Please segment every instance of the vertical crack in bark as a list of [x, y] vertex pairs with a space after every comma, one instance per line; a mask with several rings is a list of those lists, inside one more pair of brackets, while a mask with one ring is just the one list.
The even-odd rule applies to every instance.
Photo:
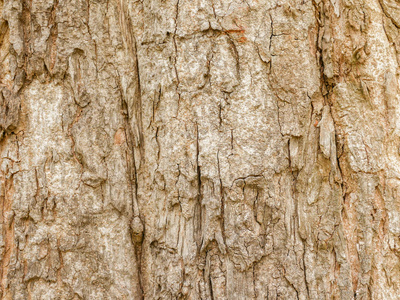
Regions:
[[[21, 18], [23, 34], [23, 54], [22, 52], [23, 65], [20, 70], [20, 72], [24, 72], [26, 75], [28, 80], [31, 80], [33, 74], [30, 74], [28, 70], [28, 62], [30, 57], [32, 53], [31, 52], [30, 46], [31, 36], [32, 32], [31, 31], [32, 26], [31, 25], [31, 10], [32, 2], [28, 0], [22, 0], [22, 11]], [[17, 60], [21, 59], [19, 56]]]
[[231, 45], [233, 52], [236, 64], [235, 63], [236, 70], [236, 74], [238, 74], [238, 84], [240, 84], [241, 80], [240, 62], [240, 56], [236, 45], [234, 40], [231, 36], [231, 35], [227, 30], [226, 33], [228, 40]]
[[177, 109], [176, 117], [178, 117], [180, 108], [181, 97], [180, 88], [180, 81], [179, 76], [176, 65], [177, 63], [178, 56], [178, 52], [176, 40], [176, 34], [178, 26], [179, 6], [180, 0], [177, 0], [176, 7], [175, 23], [175, 27], [173, 35], [173, 41], [175, 53], [174, 64], [174, 69], [176, 77], [177, 82], [176, 89], [176, 93], [178, 94], [178, 98]]
[[142, 266], [141, 264], [142, 242], [144, 235], [144, 226], [141, 219], [138, 201], [138, 189], [137, 172], [134, 145], [134, 136], [131, 129], [129, 112], [120, 82], [118, 80], [121, 102], [125, 125], [125, 133], [127, 149], [126, 156], [126, 160], [128, 172], [128, 176], [130, 185], [130, 191], [132, 215], [130, 222], [131, 237], [134, 248], [138, 271], [138, 276], [140, 292], [139, 299], [143, 299], [143, 291], [141, 270]]
[[[132, 115], [129, 116], [129, 121], [131, 121], [132, 117], [135, 117], [135, 127], [138, 137], [133, 140], [138, 142], [134, 144], [139, 147], [140, 155], [140, 161], [143, 162], [144, 158], [144, 142], [143, 133], [142, 110], [141, 88], [140, 75], [139, 62], [137, 52], [137, 44], [132, 25], [132, 23], [128, 15], [128, 10], [125, 6], [124, 0], [119, 0], [118, 2], [119, 18], [120, 28], [123, 35], [123, 38], [132, 60], [132, 68], [134, 72], [134, 83], [135, 87], [134, 91], [134, 95], [130, 95], [132, 96], [133, 105], [132, 109], [133, 109]], [[129, 99], [125, 99], [127, 105], [128, 113], [130, 108], [130, 104]]]
[[316, 18], [318, 26], [316, 34], [316, 47], [317, 51], [315, 54], [318, 59], [317, 63], [319, 64], [320, 70], [320, 89], [321, 93], [324, 98], [325, 101], [327, 101], [328, 86], [328, 82], [325, 81], [324, 66], [323, 54], [323, 50], [321, 47], [320, 42], [320, 38], [322, 39], [322, 36], [320, 37], [320, 33], [323, 28], [324, 28], [324, 24], [322, 24], [322, 19], [324, 15], [320, 10], [317, 3], [313, 0], [312, 3], [314, 7], [315, 14], [315, 18]]
[[209, 282], [210, 292], [210, 296], [212, 300], [214, 300], [214, 294], [212, 280], [212, 276], [211, 267], [212, 269], [211, 260], [210, 262], [211, 258], [212, 257], [208, 257], [210, 256], [209, 251], [207, 251], [207, 258], [209, 262], [208, 280]]
[[252, 281], [253, 287], [254, 299], [257, 299], [256, 283], [255, 267], [256, 263], [255, 262], [252, 266]]
[[[47, 55], [48, 55], [47, 59], [44, 59], [46, 68], [50, 77], [52, 76], [52, 72], [54, 68], [56, 62], [57, 54], [57, 48], [58, 28], [58, 24], [56, 21], [56, 15], [57, 9], [59, 2], [59, 0], [54, 0], [54, 3], [51, 10], [49, 19], [48, 23], [50, 27], [50, 34], [48, 39], [47, 48]], [[47, 60], [48, 61], [48, 65], [46, 65]]]
[[195, 209], [198, 215], [197, 218], [198, 219], [194, 218], [195, 225], [195, 229], [197, 226], [197, 244], [198, 250], [199, 252], [202, 247], [203, 240], [203, 231], [202, 233], [203, 227], [203, 214], [202, 193], [202, 189], [201, 168], [199, 164], [200, 147], [199, 144], [199, 127], [197, 123], [196, 124], [196, 156], [197, 178], [197, 185], [198, 189], [197, 196], [197, 202], [196, 207]]
[[136, 39], [133, 34], [133, 31], [131, 27], [132, 26], [130, 21], [128, 22], [129, 26], [130, 32], [132, 36], [134, 45], [134, 56], [135, 64], [136, 78], [136, 82], [137, 86], [136, 86], [134, 98], [135, 102], [135, 110], [138, 129], [139, 141], [140, 160], [143, 164], [145, 158], [144, 153], [144, 141], [143, 132], [142, 109], [142, 98], [140, 75], [139, 62], [137, 52], [137, 46]]
[[221, 232], [224, 244], [224, 250], [222, 254], [225, 254], [226, 241], [225, 232], [225, 203], [224, 190], [223, 183], [221, 177], [220, 163], [219, 154], [219, 149], [217, 152], [217, 159], [218, 175], [220, 187], [220, 192], [221, 210], [220, 214], [221, 224]]
[[[313, 0], [312, 2], [315, 12], [315, 16], [318, 26], [316, 42], [316, 48], [317, 50], [316, 55], [319, 59], [320, 75], [320, 91], [323, 97], [324, 103], [325, 106], [329, 106], [329, 113], [331, 116], [333, 124], [333, 131], [334, 137], [332, 138], [332, 142], [330, 154], [331, 166], [331, 171], [334, 175], [334, 181], [330, 183], [332, 189], [335, 188], [331, 185], [336, 185], [338, 190], [342, 192], [339, 197], [341, 197], [340, 204], [340, 219], [343, 220], [343, 215], [345, 208], [343, 205], [343, 200], [345, 196], [346, 184], [340, 164], [339, 154], [337, 150], [337, 125], [332, 115], [332, 110], [333, 104], [331, 99], [330, 99], [336, 82], [331, 80], [325, 74], [325, 67], [323, 43], [323, 39], [326, 33], [326, 23], [325, 19], [327, 18], [324, 13], [324, 2], [321, 3], [319, 8], [317, 3]], [[341, 266], [344, 262], [339, 262], [337, 256], [336, 251], [340, 251], [337, 245], [333, 243], [333, 251], [335, 255], [334, 264]], [[345, 256], [349, 257], [349, 253], [347, 247], [347, 237], [341, 242], [345, 244], [344, 248]], [[338, 226], [336, 223], [333, 232], [329, 238], [330, 239], [339, 234], [336, 230]], [[335, 281], [337, 285], [339, 273], [334, 271]], [[350, 276], [353, 271], [352, 268], [351, 257], [350, 260]], [[357, 290], [355, 286], [351, 284], [354, 292]], [[323, 34], [321, 36], [321, 30], [324, 30]], [[340, 201], [337, 199], [333, 199], [333, 201]], [[339, 291], [342, 295], [343, 291]]]
[[[143, 239], [145, 232], [144, 224], [142, 220], [138, 203], [138, 178], [137, 161], [135, 155], [135, 147], [138, 147], [140, 158], [140, 165], [144, 165], [144, 143], [143, 132], [141, 88], [139, 62], [137, 52], [137, 45], [131, 21], [128, 15], [128, 11], [124, 0], [119, 0], [118, 3], [120, 29], [121, 29], [125, 43], [132, 60], [132, 68], [134, 72], [134, 95], [127, 95], [132, 97], [133, 104], [132, 107], [132, 115], [130, 113], [130, 99], [125, 99], [121, 83], [118, 81], [123, 106], [125, 123], [125, 133], [129, 154], [127, 162], [129, 171], [129, 176], [131, 184], [132, 198], [132, 206], [133, 214], [130, 226], [132, 233], [132, 241], [134, 246], [135, 254], [137, 262], [140, 299], [143, 299], [144, 294], [142, 279], [142, 255]], [[132, 117], [134, 117], [134, 121], [135, 131], [137, 135], [137, 140], [132, 132], [131, 123]]]
[[75, 141], [74, 137], [72, 133], [73, 126], [78, 122], [81, 116], [82, 112], [82, 108], [78, 105], [76, 104], [77, 110], [76, 108], [76, 113], [73, 121], [68, 125], [67, 134], [71, 141], [71, 148], [72, 154], [76, 162], [80, 165], [82, 170], [81, 170], [83, 173], [83, 166], [81, 161], [78, 157], [75, 148]]
[[273, 19], [271, 14], [269, 14], [270, 20], [271, 33], [269, 39], [269, 51], [271, 54], [272, 41], [273, 35], [274, 37], [274, 32]]
[[138, 267], [138, 277], [140, 290], [140, 299], [143, 299], [142, 273], [141, 270], [142, 266], [141, 262], [142, 258], [141, 256], [142, 252], [142, 242], [145, 232], [142, 220], [141, 220], [139, 208], [138, 203], [138, 194], [137, 171], [135, 161], [135, 156], [133, 147], [132, 134], [129, 125], [129, 123], [126, 118], [125, 133], [127, 138], [128, 150], [130, 154], [127, 158], [127, 165], [129, 172], [129, 176], [131, 187], [132, 210], [133, 215], [131, 221], [130, 227], [132, 232], [131, 235]]
[[308, 299], [312, 299], [310, 297], [310, 293], [307, 279], [306, 266], [305, 260], [306, 250], [306, 240], [303, 240], [303, 255], [302, 259], [303, 265], [304, 279]]

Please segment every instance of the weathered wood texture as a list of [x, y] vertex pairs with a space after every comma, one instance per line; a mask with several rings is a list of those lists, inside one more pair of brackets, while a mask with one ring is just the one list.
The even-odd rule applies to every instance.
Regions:
[[400, 2], [392, 0], [0, 0], [0, 281], [1, 299], [377, 299], [400, 299], [400, 94], [399, 89], [400, 29]]

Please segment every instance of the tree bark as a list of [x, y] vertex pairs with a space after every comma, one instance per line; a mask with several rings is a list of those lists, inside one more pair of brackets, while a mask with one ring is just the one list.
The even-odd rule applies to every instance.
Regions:
[[400, 103], [399, 80], [400, 50], [400, 4], [393, 0], [95, 0], [0, 0], [0, 299], [399, 299], [400, 289]]

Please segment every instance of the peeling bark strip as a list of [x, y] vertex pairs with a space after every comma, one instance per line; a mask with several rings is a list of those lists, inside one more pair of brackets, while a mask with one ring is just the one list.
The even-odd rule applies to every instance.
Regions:
[[0, 0], [0, 299], [398, 299], [400, 292], [400, 95], [399, 91], [400, 35], [400, 4], [393, 0], [315, 0], [310, 1], [224, 0], [67, 1], [49, 0]]

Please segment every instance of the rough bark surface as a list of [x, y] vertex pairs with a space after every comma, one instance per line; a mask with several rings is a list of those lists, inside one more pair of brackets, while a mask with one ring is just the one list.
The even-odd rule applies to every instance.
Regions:
[[399, 78], [400, 54], [400, 3], [393, 0], [0, 0], [0, 299], [366, 299], [400, 299], [400, 103]]

